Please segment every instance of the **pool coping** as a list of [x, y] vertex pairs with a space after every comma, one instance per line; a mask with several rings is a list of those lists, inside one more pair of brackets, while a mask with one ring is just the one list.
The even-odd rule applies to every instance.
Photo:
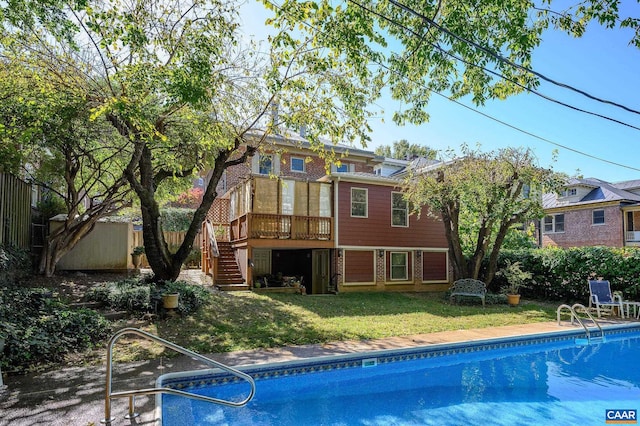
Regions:
[[[234, 366], [234, 368], [251, 375], [256, 382], [266, 379], [350, 368], [366, 368], [365, 362], [379, 364], [420, 359], [437, 358], [444, 356], [518, 347], [523, 347], [539, 344], [560, 342], [587, 336], [583, 328], [574, 328], [543, 332], [504, 336], [440, 343], [431, 343], [402, 348], [381, 349], [319, 356], [272, 362]], [[187, 388], [221, 385], [229, 383], [241, 383], [242, 379], [230, 376], [228, 372], [216, 368], [167, 373], [159, 376], [156, 381], [156, 387], [168, 387], [180, 390]], [[607, 325], [602, 327], [605, 333], [620, 335], [640, 331], [640, 323], [633, 323]], [[162, 424], [162, 409], [161, 402], [162, 394], [156, 394], [155, 418]], [[203, 376], [212, 378], [203, 381]], [[166, 386], [165, 381], [170, 381], [170, 386]]]

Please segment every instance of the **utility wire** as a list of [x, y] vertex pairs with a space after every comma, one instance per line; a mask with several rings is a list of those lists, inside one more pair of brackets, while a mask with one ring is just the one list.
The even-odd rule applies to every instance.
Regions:
[[388, 0], [391, 4], [416, 16], [428, 23], [440, 31], [456, 39], [472, 46], [482, 51], [495, 58], [500, 62], [504, 63], [532, 74], [548, 82], [575, 92], [580, 94], [588, 98], [596, 101], [614, 106], [635, 114], [640, 114], [640, 111], [626, 106], [613, 101], [608, 100], [592, 95], [587, 92], [564, 83], [552, 79], [543, 74], [516, 63], [481, 45], [473, 41], [469, 40], [454, 33], [442, 26], [432, 19], [401, 3], [395, 0]]
[[[559, 143], [544, 137], [540, 136], [499, 119], [463, 103], [448, 96], [433, 90], [426, 87], [422, 81], [413, 81], [397, 70], [393, 70], [386, 65], [373, 59], [370, 59], [374, 64], [398, 75], [403, 78], [420, 85], [428, 91], [480, 115], [493, 121], [503, 125], [516, 131], [549, 144], [601, 162], [635, 171], [640, 171], [640, 168], [630, 166], [595, 156]], [[310, 24], [303, 21], [301, 23], [316, 32], [328, 36], [325, 32], [321, 31]], [[275, 3], [271, 0], [267, 0], [277, 9], [282, 10], [281, 6]]]
[[[546, 100], [571, 109], [580, 112], [607, 120], [640, 131], [640, 127], [622, 121], [605, 115], [577, 107], [544, 94], [534, 89], [529, 88], [515, 80], [497, 72], [476, 64], [454, 54], [444, 49], [437, 44], [433, 43], [428, 43], [429, 45], [446, 55], [468, 66], [477, 68], [510, 82], [515, 85], [529, 92]], [[399, 22], [365, 6], [355, 0], [347, 0], [361, 8], [410, 33], [415, 36], [420, 38], [420, 44], [424, 41], [423, 36], [412, 29]]]

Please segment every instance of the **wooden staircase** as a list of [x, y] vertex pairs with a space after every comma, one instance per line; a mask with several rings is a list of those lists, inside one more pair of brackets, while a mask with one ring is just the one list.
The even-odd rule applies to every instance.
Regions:
[[237, 264], [233, 250], [229, 242], [219, 241], [221, 242], [217, 242], [219, 254], [214, 281], [215, 286], [222, 291], [244, 291], [249, 290], [249, 286], [246, 283]]

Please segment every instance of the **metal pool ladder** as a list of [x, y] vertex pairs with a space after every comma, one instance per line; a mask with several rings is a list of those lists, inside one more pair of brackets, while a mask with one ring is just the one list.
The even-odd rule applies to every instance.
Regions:
[[[584, 305], [577, 303], [572, 306], [565, 304], [560, 305], [557, 310], [557, 316], [558, 326], [561, 323], [560, 316], [563, 309], [569, 310], [571, 314], [571, 324], [574, 324], [574, 318], [584, 329], [587, 337], [586, 342], [588, 345], [594, 340], [602, 342], [605, 338], [604, 331], [600, 325]], [[591, 331], [577, 313], [577, 309], [580, 309], [597, 328], [599, 331], [599, 336], [592, 336]], [[586, 344], [579, 339], [576, 339], [576, 343], [581, 344]]]
[[[129, 397], [129, 413], [124, 417], [128, 419], [137, 417], [139, 414], [135, 412], [135, 396], [158, 394], [169, 394], [182, 396], [198, 400], [220, 404], [233, 407], [240, 407], [246, 405], [253, 397], [255, 393], [255, 382], [251, 376], [243, 372], [206, 357], [170, 342], [157, 336], [135, 328], [124, 328], [113, 335], [109, 342], [107, 353], [106, 380], [105, 399], [105, 418], [100, 422], [109, 426], [114, 419], [111, 416], [111, 399]], [[237, 402], [224, 400], [216, 398], [204, 396], [169, 388], [153, 388], [128, 391], [112, 392], [112, 355], [114, 345], [119, 338], [128, 334], [137, 335], [160, 344], [166, 347], [210, 365], [214, 366], [248, 382], [251, 388], [249, 394], [244, 400]]]

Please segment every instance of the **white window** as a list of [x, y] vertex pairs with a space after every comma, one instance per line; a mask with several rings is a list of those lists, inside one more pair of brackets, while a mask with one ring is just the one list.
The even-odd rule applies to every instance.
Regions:
[[408, 202], [404, 198], [402, 193], [398, 192], [392, 192], [392, 200], [391, 204], [392, 214], [392, 226], [403, 227], [408, 227]]
[[407, 272], [408, 270], [408, 254], [405, 252], [391, 252], [390, 255], [391, 265], [390, 276], [391, 280], [407, 280], [408, 276]]
[[605, 222], [605, 214], [604, 210], [593, 210], [592, 215], [592, 223], [593, 225], [597, 225], [604, 224]]
[[544, 218], [543, 231], [545, 233], [557, 233], [564, 232], [564, 214], [559, 214], [555, 215], [551, 215]]
[[368, 217], [368, 190], [361, 188], [351, 188], [351, 217]]
[[291, 171], [304, 173], [306, 171], [305, 168], [305, 162], [304, 158], [296, 157], [291, 157], [290, 163], [290, 167]]

